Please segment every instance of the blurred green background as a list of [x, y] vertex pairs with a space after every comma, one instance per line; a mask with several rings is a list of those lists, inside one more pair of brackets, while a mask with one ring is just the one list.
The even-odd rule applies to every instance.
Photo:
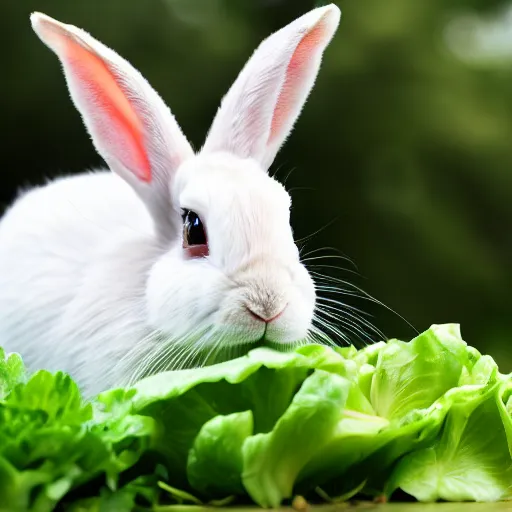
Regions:
[[[512, 3], [495, 0], [346, 0], [338, 2], [343, 14], [340, 28], [326, 55], [317, 83], [293, 134], [273, 164], [278, 176], [286, 180], [294, 200], [293, 221], [297, 239], [324, 228], [308, 242], [308, 249], [333, 247], [319, 254], [345, 253], [357, 265], [358, 275], [326, 268], [360, 287], [397, 312], [420, 331], [433, 323], [460, 322], [465, 340], [492, 355], [506, 371], [512, 370], [512, 43]], [[131, 61], [167, 101], [193, 145], [200, 147], [221, 98], [261, 39], [320, 3], [303, 0], [87, 0], [3, 1], [2, 6], [0, 105], [2, 129], [2, 205], [7, 205], [20, 187], [42, 182], [44, 178], [102, 165], [68, 96], [57, 59], [31, 32], [28, 15], [38, 9], [62, 21], [78, 25]], [[377, 304], [366, 302], [358, 305], [373, 316], [372, 323], [388, 336], [410, 339], [415, 330], [396, 314]], [[341, 260], [327, 259], [322, 263], [352, 268]]]

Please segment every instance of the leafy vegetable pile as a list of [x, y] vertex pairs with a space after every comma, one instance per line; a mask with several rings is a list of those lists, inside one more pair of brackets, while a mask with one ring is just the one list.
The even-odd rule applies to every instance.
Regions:
[[201, 369], [162, 373], [142, 380], [133, 389], [108, 391], [89, 404], [82, 401], [77, 385], [66, 374], [40, 371], [27, 378], [20, 357], [14, 354], [6, 358], [0, 350], [0, 510], [110, 510], [123, 511], [152, 509], [156, 503], [222, 504], [231, 500], [252, 501], [263, 507], [276, 506], [295, 495], [349, 498], [353, 496], [391, 496], [398, 488], [419, 500], [467, 500], [488, 501], [512, 499], [512, 375], [500, 374], [494, 360], [463, 343], [457, 325], [434, 326], [408, 343], [396, 340], [371, 345], [359, 351], [352, 347], [335, 349], [311, 344], [286, 354], [259, 347], [239, 359]]

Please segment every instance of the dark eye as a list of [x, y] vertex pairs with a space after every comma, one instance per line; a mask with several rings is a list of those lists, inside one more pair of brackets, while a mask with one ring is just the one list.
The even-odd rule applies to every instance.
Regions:
[[208, 254], [207, 239], [204, 227], [200, 218], [196, 213], [190, 210], [184, 210], [182, 215], [183, 219], [183, 246], [188, 252], [190, 256], [204, 256]]

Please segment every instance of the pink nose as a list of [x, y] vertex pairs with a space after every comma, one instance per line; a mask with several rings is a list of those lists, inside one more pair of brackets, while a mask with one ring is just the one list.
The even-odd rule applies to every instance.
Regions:
[[286, 306], [278, 313], [270, 317], [263, 316], [265, 315], [261, 313], [255, 313], [250, 307], [246, 306], [247, 311], [250, 313], [252, 317], [260, 321], [262, 321], [268, 324], [276, 320], [282, 315], [286, 308]]

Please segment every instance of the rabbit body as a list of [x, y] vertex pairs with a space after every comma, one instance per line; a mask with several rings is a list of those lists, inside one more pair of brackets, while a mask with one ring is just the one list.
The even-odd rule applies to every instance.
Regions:
[[8, 351], [20, 352], [31, 369], [67, 370], [90, 396], [112, 386], [126, 385], [142, 375], [192, 363], [202, 351], [207, 363], [222, 349], [265, 343], [287, 346], [310, 337], [316, 297], [314, 283], [300, 259], [290, 225], [290, 198], [283, 186], [266, 173], [297, 118], [318, 73], [322, 55], [338, 26], [340, 13], [335, 5], [314, 9], [266, 39], [254, 53], [221, 103], [203, 148], [196, 155], [163, 100], [127, 61], [80, 29], [37, 13], [31, 16], [33, 28], [42, 41], [59, 57], [73, 102], [78, 109], [95, 146], [111, 169], [58, 179], [24, 193], [0, 220], [0, 344]]
[[29, 369], [70, 370], [88, 392], [95, 393], [117, 382], [120, 376], [112, 373], [112, 367], [125, 351], [148, 333], [147, 312], [143, 301], [148, 272], [152, 263], [161, 251], [156, 240], [152, 221], [142, 202], [125, 182], [112, 172], [99, 172], [58, 179], [47, 185], [27, 191], [5, 215], [0, 225], [0, 339], [6, 351], [21, 351]]

